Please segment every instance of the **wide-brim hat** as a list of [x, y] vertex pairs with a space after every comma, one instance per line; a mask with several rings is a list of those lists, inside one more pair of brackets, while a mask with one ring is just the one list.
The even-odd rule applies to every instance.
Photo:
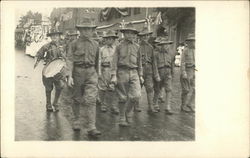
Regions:
[[174, 42], [167, 39], [162, 38], [159, 43], [156, 44], [159, 45], [171, 44]]
[[193, 33], [192, 33], [188, 34], [188, 35], [186, 39], [186, 41], [191, 41], [195, 40], [195, 37]]
[[158, 37], [152, 42], [155, 44], [157, 44], [161, 42], [162, 38], [163, 37]]
[[147, 27], [144, 27], [141, 32], [138, 33], [139, 37], [140, 36], [148, 35], [154, 33], [151, 31], [149, 31]]
[[130, 31], [131, 31], [135, 33], [136, 34], [140, 33], [138, 32], [140, 31], [137, 31], [134, 27], [132, 23], [127, 23], [129, 24], [125, 25], [125, 27], [121, 29], [120, 28], [120, 32], [125, 33], [123, 32]]
[[98, 35], [95, 31], [92, 36], [92, 39], [95, 40], [100, 40], [102, 38], [99, 36]]
[[95, 23], [94, 19], [93, 19], [86, 17], [87, 18], [82, 18], [78, 24], [77, 23], [75, 27], [78, 29], [85, 28], [93, 28], [93, 29], [97, 27], [97, 25], [95, 25]]
[[105, 38], [118, 38], [118, 37], [115, 32], [116, 31], [110, 30], [106, 31], [108, 32], [102, 37]]
[[51, 29], [49, 33], [47, 33], [47, 36], [60, 35], [64, 33], [60, 31], [55, 29]]
[[78, 30], [71, 30], [66, 34], [69, 36], [75, 36], [79, 35], [77, 31]]

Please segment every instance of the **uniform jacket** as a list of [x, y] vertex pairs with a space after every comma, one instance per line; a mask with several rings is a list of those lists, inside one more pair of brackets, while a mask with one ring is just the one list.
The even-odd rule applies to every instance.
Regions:
[[142, 61], [143, 71], [145, 71], [149, 74], [153, 73], [154, 75], [156, 72], [156, 70], [157, 68], [155, 64], [155, 60], [154, 49], [149, 43], [145, 41], [141, 41], [140, 46], [139, 52], [140, 51], [142, 57]]
[[186, 70], [186, 68], [191, 68], [191, 67], [195, 68], [195, 49], [193, 49], [186, 47], [183, 51], [182, 55], [181, 56], [181, 71], [183, 74]]
[[72, 74], [74, 64], [82, 64], [95, 66], [95, 67], [98, 73], [99, 57], [99, 46], [97, 42], [89, 38], [84, 37], [80, 37], [69, 44], [67, 55], [67, 60], [66, 60], [68, 68], [69, 68], [69, 73]]
[[63, 46], [59, 43], [56, 43], [52, 41], [53, 42], [50, 42], [46, 44], [40, 48], [36, 55], [37, 59], [37, 61], [41, 61], [39, 60], [44, 59], [46, 63], [46, 64], [55, 59], [59, 58], [63, 58], [65, 59], [66, 57], [65, 50]]
[[118, 67], [135, 68], [138, 70], [138, 75], [141, 76], [142, 76], [142, 64], [141, 55], [139, 49], [139, 45], [133, 42], [126, 40], [124, 40], [117, 46], [113, 57], [113, 61], [111, 65], [112, 66], [111, 73], [112, 75], [116, 75], [117, 69]]
[[156, 58], [155, 63], [156, 67], [157, 67], [155, 75], [156, 78], [159, 77], [159, 72], [157, 71], [161, 68], [167, 67], [171, 68], [171, 72], [173, 73], [174, 63], [174, 59], [173, 55], [169, 52], [166, 51], [162, 49], [155, 49], [155, 60]]

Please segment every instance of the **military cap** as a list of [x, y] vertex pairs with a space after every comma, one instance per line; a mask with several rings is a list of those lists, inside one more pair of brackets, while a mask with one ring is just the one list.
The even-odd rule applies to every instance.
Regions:
[[143, 27], [142, 31], [138, 33], [139, 36], [148, 35], [154, 33], [151, 31], [149, 31], [147, 27]]
[[186, 41], [196, 40], [195, 39], [195, 37], [193, 33], [192, 33], [188, 34], [188, 35], [186, 39]]
[[174, 42], [172, 41], [171, 41], [165, 38], [162, 38], [159, 43], [156, 44], [158, 45], [171, 44]]
[[77, 29], [86, 28], [96, 28], [97, 26], [95, 24], [94, 19], [86, 17], [84, 18], [82, 18], [78, 24], [76, 26]]
[[52, 36], [57, 34], [60, 35], [64, 33], [54, 28], [52, 28], [49, 32], [48, 34], [47, 32], [47, 36]]
[[110, 38], [108, 37], [118, 38], [118, 37], [115, 32], [116, 31], [110, 30], [106, 31], [108, 32], [102, 37], [105, 38]]
[[132, 31], [136, 34], [138, 34], [138, 32], [134, 27], [132, 23], [127, 23], [129, 24], [126, 24], [124, 28], [120, 29], [120, 32], [124, 33], [124, 32], [128, 31]]

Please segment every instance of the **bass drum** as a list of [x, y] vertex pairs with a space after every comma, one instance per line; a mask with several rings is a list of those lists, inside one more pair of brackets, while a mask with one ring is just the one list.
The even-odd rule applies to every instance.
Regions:
[[[66, 63], [65, 60], [61, 59], [56, 59], [52, 61], [46, 65], [43, 69], [42, 73], [44, 77], [48, 78], [53, 77], [59, 73], [62, 73], [62, 71], [64, 71], [66, 67]], [[65, 74], [61, 74], [63, 75]]]

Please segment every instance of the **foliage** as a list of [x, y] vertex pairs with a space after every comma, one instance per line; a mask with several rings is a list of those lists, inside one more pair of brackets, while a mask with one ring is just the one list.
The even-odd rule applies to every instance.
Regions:
[[37, 12], [32, 13], [34, 12], [31, 11], [28, 11], [25, 16], [20, 17], [19, 24], [22, 28], [27, 22], [28, 24], [29, 20], [29, 19], [33, 19], [34, 20], [34, 24], [40, 24], [42, 21], [42, 14]]

